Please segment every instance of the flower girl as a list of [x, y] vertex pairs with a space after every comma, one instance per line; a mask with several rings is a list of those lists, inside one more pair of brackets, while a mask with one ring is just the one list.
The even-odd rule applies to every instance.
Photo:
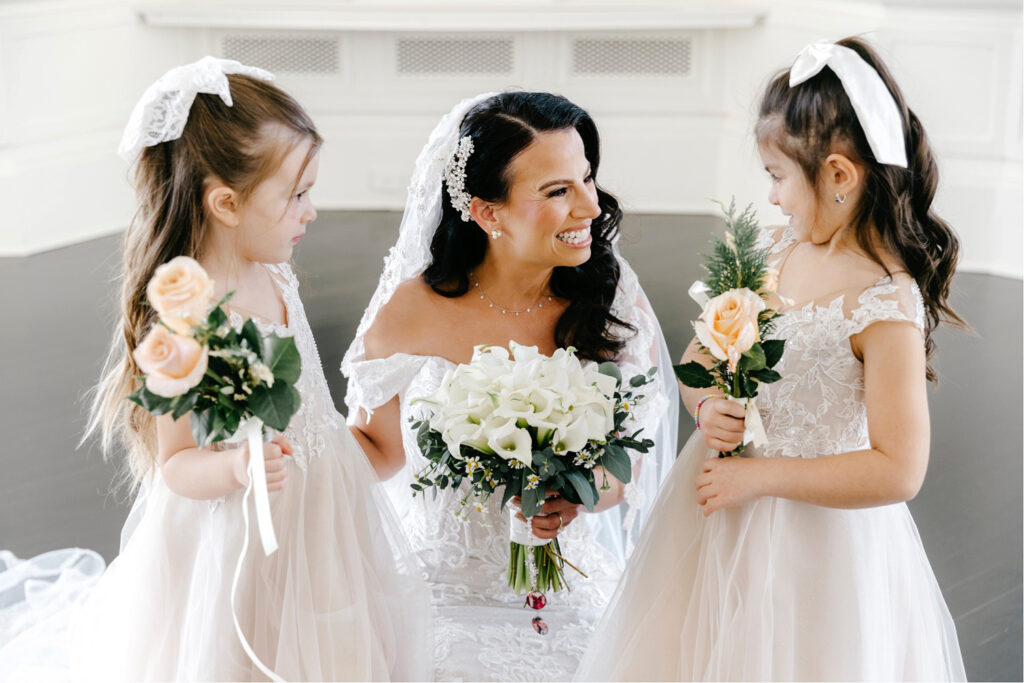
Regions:
[[[139, 208], [125, 238], [120, 321], [98, 391], [91, 425], [102, 433], [105, 446], [124, 443], [133, 477], [141, 486], [123, 534], [121, 552], [72, 618], [71, 675], [104, 680], [364, 680], [419, 679], [429, 675], [426, 593], [419, 580], [395, 559], [400, 536], [366, 458], [334, 407], [288, 259], [316, 213], [308, 194], [316, 179], [321, 139], [307, 113], [262, 70], [210, 57], [170, 71], [148, 89], [134, 111], [119, 150], [133, 165]], [[265, 479], [279, 549], [265, 556], [242, 491], [249, 484], [249, 446], [198, 447], [188, 417], [153, 416], [126, 399], [137, 387], [141, 368], [161, 367], [169, 377], [188, 377], [190, 360], [170, 354], [165, 358], [141, 342], [161, 310], [203, 294], [211, 287], [203, 269], [213, 278], [216, 299], [233, 290], [228, 306], [231, 325], [239, 328], [250, 317], [262, 335], [294, 336], [302, 371], [295, 385], [302, 403], [282, 434], [266, 445]], [[204, 268], [171, 265], [157, 268], [180, 255], [195, 258]]]
[[[965, 678], [955, 629], [906, 504], [922, 486], [929, 454], [929, 422], [926, 390], [933, 331], [941, 319], [960, 322], [946, 300], [958, 255], [958, 241], [951, 228], [930, 210], [938, 173], [924, 130], [874, 50], [858, 38], [817, 44], [804, 48], [790, 69], [772, 79], [762, 100], [756, 131], [761, 156], [772, 183], [769, 198], [789, 219], [789, 225], [764, 236], [777, 269], [780, 313], [773, 336], [786, 340], [777, 382], [762, 386], [758, 397], [768, 442], [760, 448], [748, 446], [741, 457], [715, 457], [743, 441], [745, 409], [706, 390], [683, 388], [685, 404], [699, 419], [699, 429], [683, 449], [577, 675], [582, 680], [944, 680]], [[711, 363], [694, 342], [684, 360]]]

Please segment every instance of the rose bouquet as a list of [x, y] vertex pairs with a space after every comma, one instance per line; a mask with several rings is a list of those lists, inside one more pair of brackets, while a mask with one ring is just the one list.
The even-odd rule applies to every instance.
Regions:
[[142, 373], [143, 386], [127, 398], [154, 415], [171, 414], [175, 420], [189, 413], [192, 432], [199, 447], [222, 441], [249, 441], [250, 489], [255, 486], [258, 516], [265, 550], [269, 553], [276, 545], [269, 517], [261, 441], [268, 428], [283, 432], [302, 401], [295, 385], [301, 373], [301, 360], [293, 338], [274, 335], [262, 336], [251, 318], [238, 331], [231, 326], [222, 307], [233, 296], [233, 291], [213, 305], [213, 281], [196, 261], [182, 255], [158, 267], [147, 286], [147, 299], [160, 317], [132, 354]]
[[765, 298], [776, 291], [778, 272], [767, 266], [768, 250], [760, 246], [761, 231], [751, 206], [738, 214], [733, 200], [728, 207], [724, 206], [726, 227], [725, 239], [714, 239], [712, 250], [704, 265], [709, 277], [693, 284], [688, 292], [704, 309], [693, 325], [701, 351], [712, 357], [714, 363], [710, 369], [695, 361], [673, 367], [683, 385], [696, 388], [718, 387], [728, 399], [744, 405], [746, 427], [742, 443], [733, 451], [724, 455], [738, 454], [751, 440], [759, 447], [766, 438], [755, 400], [760, 385], [775, 382], [782, 377], [773, 369], [782, 356], [785, 342], [780, 339], [768, 339], [779, 313], [768, 307]]
[[[616, 364], [581, 362], [572, 348], [556, 350], [550, 358], [533, 348], [510, 342], [510, 351], [498, 346], [477, 346], [472, 361], [449, 370], [435, 394], [417, 400], [429, 405], [429, 417], [414, 421], [419, 447], [429, 462], [412, 485], [414, 495], [430, 488], [456, 488], [466, 481], [469, 489], [462, 501], [461, 514], [465, 515], [471, 498], [481, 513], [489, 496], [502, 487], [502, 507], [515, 496], [521, 497], [521, 512], [528, 520], [540, 511], [549, 489], [569, 501], [593, 509], [598, 499], [598, 489], [607, 490], [609, 473], [623, 483], [630, 483], [632, 471], [628, 448], [645, 454], [653, 445], [652, 440], [639, 438], [639, 430], [627, 436], [624, 425], [642, 396], [637, 392], [654, 377], [655, 368], [624, 383]], [[507, 579], [516, 592], [559, 590], [565, 585], [564, 564], [557, 538], [549, 542], [536, 538], [510, 507], [512, 534]]]

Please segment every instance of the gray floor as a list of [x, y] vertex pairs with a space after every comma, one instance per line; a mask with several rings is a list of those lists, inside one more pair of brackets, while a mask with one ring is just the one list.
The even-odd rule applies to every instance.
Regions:
[[[1021, 378], [1022, 283], [1017, 280], [963, 273], [955, 282], [954, 305], [977, 329], [979, 337], [945, 329], [938, 333], [940, 386], [930, 394], [933, 426], [932, 460], [925, 486], [911, 507], [936, 574], [956, 621], [969, 677], [973, 680], [1022, 680], [1022, 405]], [[110, 491], [116, 465], [105, 463], [94, 443], [75, 450], [86, 418], [84, 396], [98, 375], [114, 316], [111, 280], [119, 263], [119, 239], [110, 237], [24, 259], [0, 259], [0, 291], [3, 297], [0, 422], [5, 447], [0, 450], [0, 546], [24, 557], [58, 547], [77, 545], [97, 549], [109, 560], [116, 556], [120, 528], [127, 511], [126, 494]], [[296, 253], [304, 300], [336, 403], [343, 408], [344, 383], [337, 368], [379, 274], [382, 259], [397, 234], [398, 215], [384, 212], [323, 212]], [[627, 220], [622, 245], [654, 304], [674, 354], [688, 341], [687, 323], [697, 312], [684, 290], [699, 273], [700, 254], [717, 222], [703, 217], [635, 216]], [[684, 421], [681, 438], [689, 434], [690, 425]]]

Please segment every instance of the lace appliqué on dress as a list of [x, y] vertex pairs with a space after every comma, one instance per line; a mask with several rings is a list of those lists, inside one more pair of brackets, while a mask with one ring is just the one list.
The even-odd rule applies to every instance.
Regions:
[[[289, 264], [266, 265], [279, 287], [287, 312], [288, 326], [254, 317], [253, 321], [262, 335], [274, 334], [282, 337], [293, 336], [302, 361], [302, 370], [298, 381], [295, 386], [302, 398], [300, 406], [284, 433], [294, 449], [291, 459], [303, 472], [307, 471], [310, 458], [320, 456], [326, 448], [325, 429], [343, 428], [344, 422], [335, 410], [323, 371], [320, 357], [299, 296], [297, 280]], [[228, 311], [230, 323], [236, 329], [240, 330], [246, 319], [235, 311]]]
[[785, 352], [776, 369], [783, 379], [762, 388], [763, 399], [759, 399], [769, 442], [763, 455], [811, 458], [866, 448], [870, 445], [864, 397], [863, 367], [850, 348], [849, 338], [877, 321], [907, 321], [924, 331], [924, 307], [918, 288], [913, 282], [900, 285], [887, 276], [859, 294], [855, 308], [849, 314], [844, 310], [845, 296], [839, 296], [827, 304], [810, 303], [799, 309], [784, 312], [778, 320], [773, 337], [787, 340]]

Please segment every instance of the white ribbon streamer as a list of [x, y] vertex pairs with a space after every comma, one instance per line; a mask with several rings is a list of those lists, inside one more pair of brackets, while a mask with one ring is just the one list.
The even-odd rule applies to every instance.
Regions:
[[225, 441], [232, 443], [247, 441], [249, 450], [249, 462], [248, 467], [249, 481], [242, 499], [242, 511], [244, 523], [243, 545], [237, 561], [231, 588], [231, 609], [237, 637], [250, 660], [271, 680], [277, 682], [284, 681], [260, 660], [251, 647], [240, 625], [235, 604], [237, 589], [243, 564], [248, 550], [250, 530], [248, 505], [250, 493], [255, 491], [255, 501], [257, 524], [265, 554], [269, 556], [278, 548], [270, 511], [266, 482], [263, 443], [263, 422], [258, 418], [253, 417], [241, 423], [235, 433]]
[[752, 442], [757, 447], [763, 447], [767, 442], [767, 437], [755, 398], [739, 398], [728, 395], [724, 397], [729, 401], [742, 405], [745, 409], [745, 428], [743, 438], [743, 444], [746, 445]]
[[707, 304], [710, 299], [708, 295], [709, 289], [703, 281], [698, 280], [691, 285], [688, 291], [688, 295], [703, 309]]
[[236, 566], [232, 583], [230, 603], [236, 634], [245, 652], [250, 659], [271, 681], [280, 682], [284, 680], [262, 662], [252, 649], [242, 629], [238, 618], [235, 600], [239, 581], [244, 560], [247, 553], [249, 542], [249, 524], [248, 503], [249, 495], [254, 486], [254, 478], [250, 475], [250, 480], [243, 497], [242, 508], [244, 523], [244, 530], [243, 545]]
[[249, 453], [248, 473], [255, 495], [256, 520], [265, 555], [271, 555], [278, 547], [272, 520], [267, 489], [263, 443], [263, 423], [259, 418], [253, 417], [242, 422], [234, 434], [225, 441], [229, 443], [247, 442]]
[[881, 163], [907, 168], [907, 163], [902, 118], [898, 105], [879, 74], [852, 49], [822, 40], [803, 47], [790, 69], [789, 86], [793, 87], [811, 78], [827, 66], [836, 74], [849, 98], [876, 160]]
[[509, 507], [508, 510], [510, 517], [510, 540], [521, 545], [533, 547], [541, 546], [550, 542], [550, 539], [541, 539], [533, 535], [532, 530], [532, 526], [527, 522], [520, 520], [516, 516], [520, 511], [513, 507]]

